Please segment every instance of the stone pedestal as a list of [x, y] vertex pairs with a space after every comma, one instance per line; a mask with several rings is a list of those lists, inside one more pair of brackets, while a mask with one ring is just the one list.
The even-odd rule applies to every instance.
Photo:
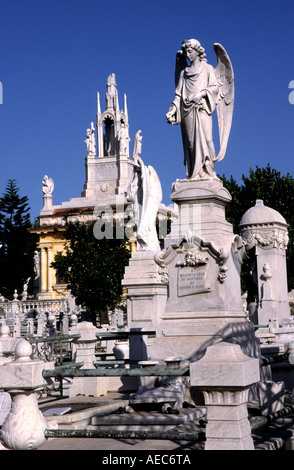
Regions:
[[[87, 369], [96, 369], [92, 362], [96, 361], [95, 352], [95, 347], [97, 340], [97, 334], [99, 331], [92, 323], [85, 321], [79, 323], [71, 329], [71, 334], [80, 334], [79, 339], [75, 341], [75, 362], [84, 362], [82, 368]], [[108, 379], [103, 377], [75, 377], [69, 391], [69, 396], [72, 397], [80, 394], [87, 396], [97, 396], [106, 395], [108, 390]]]
[[195, 387], [202, 391], [207, 409], [207, 420], [205, 450], [255, 450], [251, 436], [251, 429], [248, 417], [247, 405], [249, 388], [253, 384], [259, 381], [259, 361], [244, 355], [239, 345], [226, 343], [223, 342], [207, 348], [206, 353], [202, 359], [190, 365], [190, 373], [191, 387]]
[[187, 179], [183, 180], [178, 180], [174, 183], [172, 188], [171, 199], [178, 207], [178, 220], [173, 222], [170, 236], [167, 237], [166, 241], [177, 241], [189, 230], [206, 240], [221, 246], [226, 241], [228, 234], [233, 234], [231, 224], [226, 221], [225, 216], [225, 207], [231, 200], [231, 196], [228, 191], [224, 188], [222, 182], [218, 179], [208, 179], [194, 180]]
[[247, 354], [255, 357], [258, 353], [258, 346], [255, 339], [253, 326], [249, 321], [243, 307], [240, 282], [240, 271], [245, 251], [243, 242], [239, 236], [234, 234], [231, 225], [225, 220], [225, 206], [231, 201], [231, 196], [218, 179], [175, 181], [171, 198], [178, 207], [178, 220], [172, 224], [172, 231], [165, 240], [165, 249], [155, 255], [155, 260], [164, 272], [168, 281], [168, 294], [165, 309], [162, 313], [156, 339], [152, 346], [152, 359], [159, 359], [165, 356], [182, 356], [190, 362], [202, 357], [207, 347], [217, 341], [238, 342]]
[[1, 385], [2, 390], [9, 392], [12, 400], [10, 411], [5, 420], [1, 428], [0, 437], [1, 443], [7, 448], [14, 450], [28, 450], [38, 448], [46, 441], [45, 432], [47, 425], [46, 419], [38, 408], [37, 396], [37, 392], [41, 390], [46, 383], [42, 375], [42, 371], [46, 368], [53, 368], [53, 364], [31, 359], [32, 349], [31, 345], [25, 340], [20, 340], [15, 349], [15, 360], [0, 367]]
[[52, 206], [53, 198], [52, 193], [48, 192], [50, 193], [47, 193], [43, 194], [43, 209], [42, 207], [41, 215], [51, 215], [53, 210], [53, 204]]
[[[128, 327], [130, 331], [135, 330], [155, 330], [157, 335], [160, 331], [161, 318], [165, 308], [167, 296], [167, 286], [165, 274], [165, 270], [160, 268], [154, 261], [154, 253], [150, 251], [138, 251], [133, 253], [128, 265], [125, 270], [125, 274], [122, 283], [127, 289], [127, 297]], [[152, 354], [151, 347], [153, 339], [138, 335], [139, 336], [130, 336], [130, 359], [139, 360], [148, 360]]]

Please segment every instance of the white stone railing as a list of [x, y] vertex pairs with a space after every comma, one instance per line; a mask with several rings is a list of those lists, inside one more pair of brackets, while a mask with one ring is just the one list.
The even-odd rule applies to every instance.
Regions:
[[68, 310], [68, 304], [66, 299], [61, 299], [59, 300], [20, 300], [4, 301], [0, 302], [0, 311], [4, 312], [5, 316], [8, 314], [18, 313], [22, 316], [32, 312], [45, 313], [58, 313], [63, 312]]
[[60, 314], [63, 313], [63, 322], [64, 332], [68, 333], [68, 312], [69, 308], [67, 299], [53, 300], [21, 300], [15, 299], [11, 301], [4, 301], [0, 302], [0, 325], [9, 325], [13, 337], [25, 337], [37, 335], [37, 336], [41, 336], [54, 333], [51, 332], [56, 329], [57, 322], [60, 320]]

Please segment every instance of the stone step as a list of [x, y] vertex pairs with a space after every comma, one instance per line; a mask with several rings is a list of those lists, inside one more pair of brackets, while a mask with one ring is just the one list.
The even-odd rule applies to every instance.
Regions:
[[[99, 417], [100, 413], [103, 417], [108, 414], [109, 415], [120, 408], [127, 407], [129, 402], [128, 399], [121, 399], [116, 401], [110, 402], [105, 401], [105, 403], [101, 402], [95, 406], [94, 405], [95, 400], [93, 400], [92, 407], [89, 402], [89, 407], [83, 409], [59, 416], [57, 415], [51, 416], [47, 416], [48, 427], [54, 428], [65, 429], [82, 429], [91, 424], [91, 420], [93, 416]], [[59, 406], [72, 406], [72, 403], [76, 403], [74, 399], [80, 397], [75, 397], [71, 400], [63, 400], [59, 402]], [[56, 408], [56, 403], [52, 407]]]
[[186, 423], [194, 423], [206, 415], [206, 407], [198, 407], [197, 408], [181, 409], [178, 414], [166, 414], [158, 412], [142, 411], [134, 411], [127, 413], [119, 414], [121, 413], [110, 414], [103, 416], [92, 416], [91, 423], [87, 427], [87, 429], [93, 429], [108, 430], [112, 429], [121, 430], [147, 430], [145, 431], [154, 430], [165, 430], [174, 428], [176, 426]]

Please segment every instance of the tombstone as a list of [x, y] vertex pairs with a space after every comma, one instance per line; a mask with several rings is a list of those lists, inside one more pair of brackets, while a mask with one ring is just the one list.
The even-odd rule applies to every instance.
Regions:
[[253, 284], [255, 287], [257, 320], [259, 325], [268, 325], [276, 318], [280, 327], [288, 319], [290, 323], [291, 317], [288, 296], [288, 288], [286, 264], [286, 252], [288, 241], [288, 237], [287, 224], [285, 220], [277, 211], [264, 205], [262, 200], [257, 200], [255, 206], [246, 211], [242, 217], [239, 226], [240, 234], [245, 243], [247, 252], [251, 253], [251, 258], [253, 278]]

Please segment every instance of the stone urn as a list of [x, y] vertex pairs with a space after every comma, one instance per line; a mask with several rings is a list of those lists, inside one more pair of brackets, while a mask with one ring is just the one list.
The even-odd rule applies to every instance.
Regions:
[[113, 346], [113, 351], [115, 358], [115, 359], [120, 360], [129, 359], [129, 342], [128, 340], [122, 341], [118, 340], [117, 342], [116, 340], [114, 347]]

